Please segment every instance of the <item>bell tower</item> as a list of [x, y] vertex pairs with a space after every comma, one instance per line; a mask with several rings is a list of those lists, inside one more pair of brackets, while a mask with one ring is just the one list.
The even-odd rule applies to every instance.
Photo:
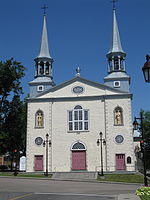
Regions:
[[45, 11], [47, 7], [45, 6], [41, 9], [44, 9], [44, 18], [42, 34], [40, 49], [39, 55], [34, 59], [36, 67], [35, 72], [35, 78], [33, 81], [29, 82], [30, 90], [30, 96], [31, 98], [36, 96], [40, 93], [50, 88], [55, 85], [53, 81], [52, 70], [53, 59], [52, 58], [50, 54], [48, 42], [48, 38], [46, 22], [46, 15]]
[[[127, 92], [129, 92], [130, 78], [127, 74], [125, 68], [125, 61], [126, 53], [123, 51], [121, 43], [119, 31], [116, 16], [116, 11], [115, 4], [113, 4], [113, 17], [112, 36], [112, 41], [110, 49], [106, 56], [108, 61], [108, 74], [104, 79], [105, 84], [111, 87]], [[114, 0], [113, 3], [115, 2]]]

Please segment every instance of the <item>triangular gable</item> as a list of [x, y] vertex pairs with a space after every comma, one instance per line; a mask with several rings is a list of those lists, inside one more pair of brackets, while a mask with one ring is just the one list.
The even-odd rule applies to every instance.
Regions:
[[111, 87], [107, 86], [106, 85], [95, 82], [79, 77], [76, 77], [70, 80], [53, 87], [53, 88], [48, 89], [48, 90], [43, 92], [36, 97], [37, 98], [43, 98], [60, 97], [70, 97], [77, 96], [77, 94], [73, 93], [71, 89], [77, 86], [80, 86], [84, 88], [84, 92], [82, 94], [78, 94], [78, 95], [82, 96], [88, 96], [103, 95], [107, 95], [124, 94], [128, 94], [123, 91], [118, 90]]

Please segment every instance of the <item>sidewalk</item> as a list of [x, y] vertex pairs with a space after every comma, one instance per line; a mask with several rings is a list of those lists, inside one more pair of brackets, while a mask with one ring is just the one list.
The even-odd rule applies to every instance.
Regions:
[[140, 200], [140, 197], [136, 196], [138, 195], [132, 194], [119, 194], [118, 196], [118, 200]]

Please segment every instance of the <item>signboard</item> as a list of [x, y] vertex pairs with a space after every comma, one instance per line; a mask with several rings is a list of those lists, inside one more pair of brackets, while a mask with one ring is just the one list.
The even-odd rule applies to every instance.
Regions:
[[27, 157], [24, 156], [20, 157], [19, 171], [26, 171], [26, 158]]

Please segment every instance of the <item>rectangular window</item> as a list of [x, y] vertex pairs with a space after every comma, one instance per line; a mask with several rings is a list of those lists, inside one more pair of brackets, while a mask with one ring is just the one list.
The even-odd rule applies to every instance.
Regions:
[[68, 125], [69, 131], [88, 131], [89, 126], [88, 125], [88, 110], [83, 110], [82, 107], [76, 107], [74, 110], [70, 111], [68, 111]]

